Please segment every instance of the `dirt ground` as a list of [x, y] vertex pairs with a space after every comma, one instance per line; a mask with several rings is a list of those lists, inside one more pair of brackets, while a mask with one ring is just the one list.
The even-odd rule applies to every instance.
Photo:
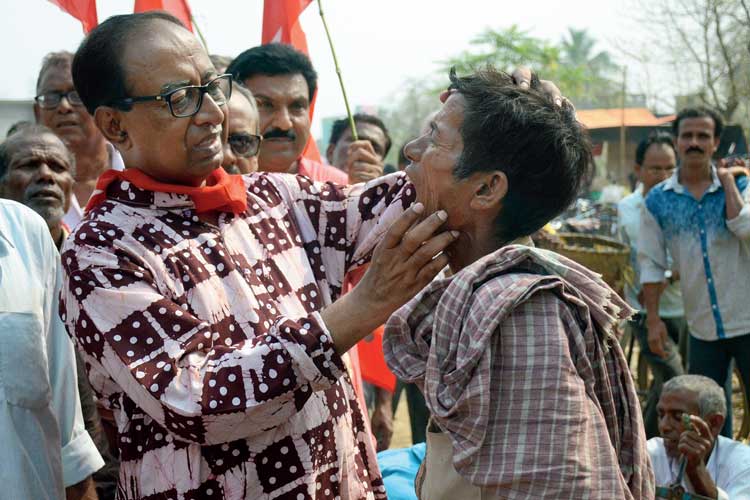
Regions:
[[406, 405], [405, 392], [403, 391], [398, 404], [396, 413], [394, 417], [394, 431], [389, 449], [402, 448], [412, 446], [411, 435], [411, 431], [407, 403]]

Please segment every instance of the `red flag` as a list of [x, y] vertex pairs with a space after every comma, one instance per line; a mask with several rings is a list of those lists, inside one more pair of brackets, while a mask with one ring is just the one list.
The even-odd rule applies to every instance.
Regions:
[[[264, 7], [262, 33], [262, 43], [282, 43], [290, 45], [309, 56], [305, 34], [299, 22], [299, 16], [313, 0], [264, 0]], [[321, 162], [321, 156], [315, 141], [311, 136], [302, 155], [317, 162]], [[312, 122], [316, 96], [313, 95], [310, 105], [310, 119]]]
[[299, 17], [302, 12], [313, 0], [264, 0], [263, 28], [262, 29], [262, 43], [279, 43], [290, 44], [302, 52], [308, 54], [307, 44], [305, 35], [299, 23]]
[[48, 0], [57, 6], [62, 10], [77, 19], [81, 21], [85, 33], [89, 33], [98, 23], [96, 4], [96, 0]]
[[134, 13], [138, 13], [156, 10], [162, 10], [171, 14], [180, 20], [191, 32], [193, 31], [191, 11], [186, 0], [135, 0]]

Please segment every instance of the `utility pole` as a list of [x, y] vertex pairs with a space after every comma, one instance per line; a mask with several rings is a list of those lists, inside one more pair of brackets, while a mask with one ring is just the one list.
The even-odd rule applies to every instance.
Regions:
[[[620, 137], [619, 158], [620, 168], [618, 173], [618, 177], [625, 175], [626, 169], [626, 93], [627, 71], [627, 66], [623, 66], [622, 88], [621, 99], [621, 118]], [[619, 181], [623, 181], [622, 177]]]

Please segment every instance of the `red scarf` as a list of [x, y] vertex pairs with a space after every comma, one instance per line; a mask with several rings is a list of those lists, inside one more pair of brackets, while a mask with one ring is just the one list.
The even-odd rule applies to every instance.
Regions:
[[193, 202], [198, 213], [217, 211], [240, 213], [246, 211], [247, 197], [244, 182], [240, 175], [230, 175], [222, 168], [218, 168], [212, 172], [206, 180], [205, 186], [196, 187], [174, 184], [160, 183], [141, 171], [134, 168], [129, 168], [123, 171], [109, 170], [103, 173], [98, 179], [95, 190], [85, 208], [86, 213], [101, 204], [107, 199], [107, 187], [117, 180], [129, 182], [142, 190], [189, 195]]

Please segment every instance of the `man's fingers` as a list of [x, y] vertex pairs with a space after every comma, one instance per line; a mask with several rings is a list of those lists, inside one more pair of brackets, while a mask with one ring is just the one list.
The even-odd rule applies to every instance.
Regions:
[[691, 423], [697, 434], [699, 436], [702, 438], [711, 438], [711, 433], [710, 429], [708, 425], [704, 420], [697, 416], [691, 415], [690, 417]]
[[546, 80], [541, 80], [540, 85], [544, 93], [558, 106], [562, 107], [563, 98], [561, 92], [557, 86], [553, 82]]
[[444, 224], [448, 217], [446, 211], [440, 210], [427, 217], [422, 221], [406, 232], [402, 239], [402, 244], [404, 248], [409, 255], [414, 254], [427, 240], [431, 238], [438, 228]]
[[425, 265], [422, 268], [417, 275], [417, 280], [420, 284], [420, 289], [430, 283], [439, 272], [448, 265], [448, 257], [445, 253], [441, 253]]
[[515, 84], [524, 89], [529, 89], [531, 84], [532, 78], [532, 72], [529, 68], [525, 67], [519, 67], [514, 70], [512, 74], [512, 78]]
[[444, 250], [458, 238], [459, 233], [456, 231], [445, 231], [431, 238], [419, 247], [407, 262], [407, 264], [417, 269], [419, 269], [429, 262]]
[[348, 148], [348, 152], [350, 155], [358, 151], [368, 151], [374, 154], [374, 148], [369, 140], [357, 140], [359, 141], [354, 141], [349, 144]]
[[404, 212], [391, 226], [385, 234], [382, 244], [387, 248], [394, 248], [398, 246], [406, 233], [422, 215], [424, 211], [424, 204], [417, 202]]

